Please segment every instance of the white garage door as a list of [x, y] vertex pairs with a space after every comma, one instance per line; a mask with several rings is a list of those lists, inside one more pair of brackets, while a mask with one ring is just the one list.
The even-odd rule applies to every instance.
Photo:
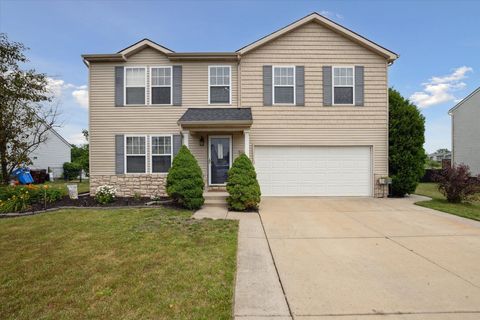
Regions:
[[368, 196], [372, 195], [371, 184], [371, 154], [370, 147], [321, 147], [255, 146], [255, 164], [262, 195], [269, 196]]

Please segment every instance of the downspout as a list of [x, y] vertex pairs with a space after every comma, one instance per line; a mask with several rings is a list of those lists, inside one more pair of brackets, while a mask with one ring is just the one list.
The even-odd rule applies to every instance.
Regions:
[[241, 103], [241, 73], [240, 58], [240, 54], [237, 54], [237, 108], [240, 108], [242, 104]]

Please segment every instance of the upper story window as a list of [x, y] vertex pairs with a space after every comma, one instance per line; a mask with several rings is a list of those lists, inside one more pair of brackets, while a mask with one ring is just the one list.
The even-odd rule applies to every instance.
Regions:
[[156, 105], [170, 105], [172, 102], [172, 67], [152, 67], [150, 72], [151, 76], [151, 104]]
[[146, 136], [125, 136], [125, 173], [146, 173]]
[[273, 104], [295, 104], [295, 66], [281, 67], [277, 67], [273, 66]]
[[125, 105], [136, 104], [144, 105], [146, 98], [146, 68], [142, 67], [125, 67]]
[[333, 104], [339, 104], [354, 105], [354, 67], [333, 67]]
[[152, 173], [167, 173], [171, 166], [173, 154], [172, 153], [172, 136], [151, 136], [151, 169]]
[[209, 66], [209, 104], [231, 104], [231, 66]]

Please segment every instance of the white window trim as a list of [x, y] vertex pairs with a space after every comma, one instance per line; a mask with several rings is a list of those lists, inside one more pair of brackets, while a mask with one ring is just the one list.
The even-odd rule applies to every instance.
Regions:
[[[150, 173], [153, 174], [165, 174], [169, 172], [153, 172], [153, 156], [165, 156], [170, 155], [171, 157], [171, 165], [173, 162], [173, 134], [151, 134], [150, 137], [150, 164], [151, 162], [150, 169]], [[154, 154], [153, 151], [153, 137], [170, 137], [171, 141], [171, 147], [170, 154]]]
[[[355, 66], [350, 66], [352, 65], [346, 66], [338, 65], [336, 66], [332, 66], [332, 105], [354, 106], [355, 104]], [[354, 71], [352, 71], [353, 83], [352, 85], [338, 85], [336, 86], [334, 80], [334, 70], [339, 68], [350, 68]], [[334, 91], [335, 87], [351, 87], [353, 88], [353, 92], [352, 103], [350, 104], [340, 103], [342, 104], [335, 104], [335, 98]]]
[[[161, 65], [157, 66], [152, 66], [149, 68], [150, 78], [149, 88], [150, 92], [150, 98], [149, 105], [155, 106], [159, 106], [172, 105], [173, 99], [173, 68], [172, 66], [162, 65], [164, 66]], [[153, 104], [152, 101], [152, 88], [155, 87], [170, 87], [170, 103], [166, 104]], [[156, 69], [154, 68], [161, 68], [170, 69], [170, 86], [164, 85], [152, 85], [153, 81], [152, 80], [152, 69]]]
[[[132, 175], [139, 174], [145, 174], [148, 172], [147, 167], [147, 149], [148, 151], [147, 145], [148, 141], [148, 137], [147, 135], [137, 134], [125, 134], [124, 137], [124, 174], [134, 174]], [[145, 153], [143, 154], [131, 154], [127, 155], [127, 137], [144, 137], [145, 139]], [[130, 156], [145, 156], [145, 171], [143, 172], [129, 173], [127, 171], [127, 157]]]
[[[286, 106], [296, 105], [296, 67], [293, 65], [272, 65], [272, 104], [275, 105], [288, 105]], [[275, 85], [275, 68], [293, 68], [293, 103], [276, 103], [275, 100], [275, 87], [292, 87], [292, 85]]]
[[[208, 65], [208, 104], [211, 105], [231, 105], [232, 103], [232, 70], [231, 65]], [[229, 70], [229, 103], [212, 103], [210, 99], [210, 88], [213, 87], [224, 87], [224, 85], [211, 85], [210, 80], [210, 69], [214, 67], [227, 67]]]
[[[125, 66], [124, 69], [124, 82], [123, 86], [124, 94], [124, 106], [143, 106], [147, 105], [147, 72], [148, 68], [145, 66]], [[145, 104], [127, 104], [127, 96], [126, 92], [127, 84], [127, 69], [134, 69], [137, 68], [143, 68], [145, 71], [145, 86], [144, 84], [145, 92]]]

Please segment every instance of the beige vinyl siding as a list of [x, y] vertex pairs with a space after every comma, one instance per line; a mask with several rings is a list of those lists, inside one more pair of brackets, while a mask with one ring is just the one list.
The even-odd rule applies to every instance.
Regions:
[[[341, 146], [356, 145], [373, 146], [373, 172], [376, 176], [388, 174], [388, 123], [387, 64], [386, 59], [330, 30], [312, 22], [288, 33], [246, 54], [241, 60], [240, 107], [252, 107], [253, 123], [250, 133], [251, 153], [253, 158], [255, 145], [336, 145]], [[114, 107], [114, 67], [123, 63], [101, 62], [91, 63], [89, 79], [90, 83], [89, 97], [90, 101], [89, 115], [90, 121], [90, 165], [91, 175], [115, 175], [115, 134], [180, 134], [178, 120], [188, 107], [210, 107], [218, 105], [208, 105], [208, 65], [231, 65], [232, 99], [231, 107], [237, 107], [237, 63], [219, 61], [207, 62], [194, 61], [184, 62], [172, 62], [163, 54], [151, 48], [147, 48], [128, 57], [128, 61], [122, 65], [130, 66], [182, 65], [182, 106], [138, 106]], [[323, 106], [322, 79], [322, 69], [323, 65], [363, 65], [365, 77], [364, 106]], [[305, 69], [305, 106], [263, 106], [263, 65], [303, 65]], [[199, 135], [191, 134], [189, 142], [190, 149], [197, 158], [206, 178], [207, 175], [208, 134], [204, 133], [205, 146], [199, 147]], [[243, 134], [235, 133], [233, 140], [233, 159], [244, 150]], [[150, 168], [150, 157], [148, 156], [148, 168]]]
[[[241, 61], [241, 105], [252, 107], [253, 119], [250, 138], [252, 145], [337, 145], [341, 146], [356, 145], [373, 146], [373, 157], [374, 175], [385, 175], [388, 171], [388, 126], [387, 61], [377, 54], [316, 23], [312, 22], [301, 27], [246, 54]], [[263, 106], [263, 65], [303, 65], [305, 69], [305, 106]], [[365, 102], [364, 106], [323, 106], [323, 93], [322, 68], [325, 64], [331, 66], [344, 65], [349, 66], [360, 65], [364, 66], [365, 82], [364, 96]]]
[[[236, 105], [237, 68], [236, 64], [221, 62], [185, 62], [179, 63], [170, 61], [161, 53], [150, 48], [147, 48], [129, 57], [128, 62], [122, 65], [130, 66], [182, 65], [182, 106], [136, 106], [114, 107], [114, 67], [123, 64], [106, 62], [90, 64], [89, 76], [90, 82], [89, 94], [90, 104], [89, 112], [90, 154], [90, 174], [95, 175], [115, 175], [115, 134], [178, 134], [180, 130], [177, 121], [188, 107], [204, 107], [223, 106], [221, 105], [208, 105], [208, 65], [231, 65], [232, 75], [232, 107]], [[147, 102], [149, 100], [148, 79], [147, 81]]]
[[[147, 48], [127, 58], [129, 59], [124, 65], [146, 66], [165, 65], [169, 66], [174, 65], [182, 65], [182, 105], [188, 107], [205, 107], [209, 106], [208, 95], [208, 65], [226, 65], [231, 66], [232, 101], [230, 105], [235, 106], [237, 102], [237, 96], [236, 92], [237, 84], [237, 67], [236, 63], [216, 61], [210, 62], [200, 62], [196, 61], [188, 62], [179, 62], [171, 61], [163, 54], [151, 48]], [[224, 107], [229, 105], [215, 104], [214, 106]], [[149, 93], [147, 89], [147, 101], [149, 101]], [[148, 76], [146, 81], [149, 81]]]

